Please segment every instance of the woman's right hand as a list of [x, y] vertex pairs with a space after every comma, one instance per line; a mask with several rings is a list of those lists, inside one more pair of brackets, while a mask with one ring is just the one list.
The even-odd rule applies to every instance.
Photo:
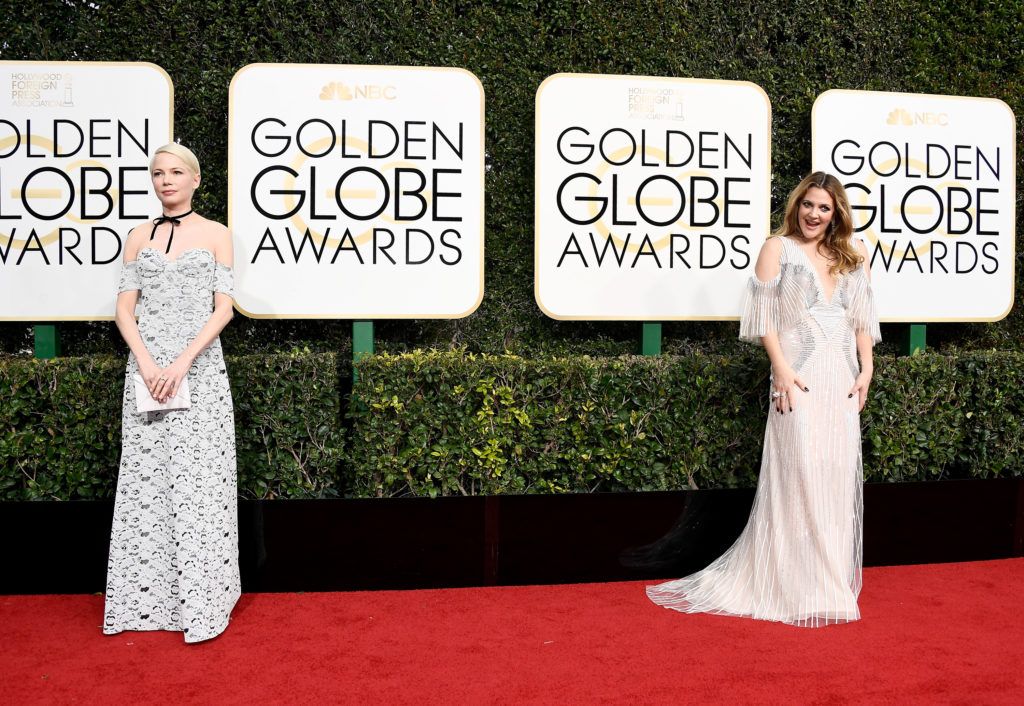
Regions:
[[795, 407], [795, 392], [797, 388], [806, 393], [809, 389], [789, 365], [772, 367], [772, 395], [775, 408], [779, 413], [792, 412]]
[[162, 370], [152, 358], [145, 361], [139, 360], [138, 363], [139, 372], [143, 379], [151, 395], [154, 396], [155, 391], [159, 383]]

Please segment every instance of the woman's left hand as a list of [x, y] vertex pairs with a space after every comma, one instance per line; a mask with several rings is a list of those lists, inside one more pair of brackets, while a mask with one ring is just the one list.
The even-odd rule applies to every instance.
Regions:
[[161, 371], [160, 376], [153, 394], [154, 399], [162, 403], [174, 397], [177, 393], [180, 386], [181, 382], [186, 376], [191, 365], [191, 361], [183, 357], [179, 357], [170, 365]]
[[852, 398], [855, 394], [858, 395], [858, 410], [862, 411], [865, 405], [870, 384], [873, 374], [869, 371], [862, 371], [856, 378], [853, 386], [849, 392], [848, 397]]

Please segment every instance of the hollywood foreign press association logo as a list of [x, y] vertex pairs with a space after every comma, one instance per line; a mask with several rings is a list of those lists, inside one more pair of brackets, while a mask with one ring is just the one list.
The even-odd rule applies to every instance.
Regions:
[[74, 97], [72, 76], [68, 73], [50, 72], [16, 71], [11, 73], [9, 82], [11, 102], [11, 107], [28, 107], [69, 108], [74, 107]]
[[630, 86], [627, 90], [627, 115], [631, 118], [639, 118], [680, 121], [685, 121], [683, 98], [682, 90], [657, 86]]

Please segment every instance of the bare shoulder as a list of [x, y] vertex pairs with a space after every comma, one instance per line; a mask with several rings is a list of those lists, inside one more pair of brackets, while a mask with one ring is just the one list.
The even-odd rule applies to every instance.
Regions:
[[217, 261], [230, 266], [233, 261], [232, 237], [229, 229], [219, 222], [204, 218], [201, 223], [204, 239], [208, 244], [209, 248], [214, 254]]
[[216, 221], [207, 218], [198, 214], [197, 214], [199, 221], [199, 225], [204, 235], [210, 237], [215, 237], [222, 236], [229, 231], [226, 226]]
[[214, 251], [218, 247], [226, 243], [230, 243], [230, 233], [228, 228], [224, 225], [216, 221], [208, 219], [204, 217], [200, 217], [199, 225], [201, 229], [202, 238]]
[[855, 250], [862, 256], [863, 260], [861, 269], [870, 279], [870, 258], [866, 244], [860, 239], [855, 237], [851, 237], [852, 242]]
[[783, 249], [782, 236], [773, 236], [766, 239], [761, 248], [755, 267], [755, 274], [757, 278], [763, 282], [769, 281], [779, 274], [781, 267], [780, 261]]
[[125, 262], [130, 262], [135, 260], [140, 252], [148, 241], [152, 230], [152, 224], [148, 221], [144, 221], [133, 226], [129, 231], [125, 240], [123, 253]]
[[761, 248], [759, 258], [766, 256], [776, 258], [780, 257], [783, 249], [782, 236], [771, 236], [766, 239]]

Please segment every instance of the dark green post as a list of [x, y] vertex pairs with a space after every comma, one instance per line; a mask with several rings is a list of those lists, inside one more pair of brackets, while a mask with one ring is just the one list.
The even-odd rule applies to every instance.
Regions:
[[640, 354], [647, 356], [660, 355], [661, 351], [662, 325], [660, 322], [645, 322], [642, 324]]
[[905, 355], [913, 355], [920, 352], [924, 352], [926, 345], [926, 325], [922, 324], [909, 324], [905, 336], [903, 349]]
[[[373, 321], [353, 321], [352, 350], [353, 364], [365, 356], [373, 354], [374, 350]], [[354, 366], [353, 369], [353, 383], [358, 379], [358, 374]]]
[[60, 355], [60, 339], [59, 334], [55, 325], [36, 325], [34, 328], [34, 353], [36, 358], [43, 359], [47, 359], [54, 358]]

